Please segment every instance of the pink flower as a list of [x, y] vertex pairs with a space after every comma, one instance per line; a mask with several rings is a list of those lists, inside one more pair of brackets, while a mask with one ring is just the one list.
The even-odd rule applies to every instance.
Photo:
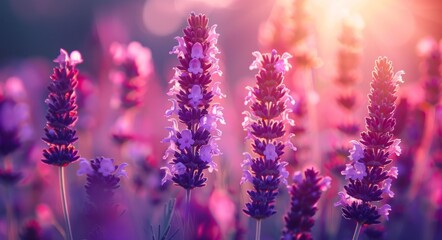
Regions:
[[292, 67], [291, 64], [288, 63], [288, 59], [293, 57], [289, 53], [285, 52], [281, 57], [275, 64], [274, 66], [277, 72], [284, 73], [286, 72]]
[[401, 141], [400, 139], [395, 139], [393, 143], [394, 144], [391, 144], [388, 150], [388, 151], [390, 155], [395, 154], [396, 156], [400, 156], [401, 152], [401, 147], [398, 145], [402, 142]]
[[252, 63], [249, 68], [251, 70], [258, 69], [262, 68], [262, 62], [263, 58], [261, 52], [257, 51], [256, 51], [251, 54], [257, 58], [252, 62]]
[[187, 51], [186, 48], [184, 38], [180, 37], [175, 37], [178, 43], [178, 45], [173, 47], [172, 51], [169, 52], [169, 54], [177, 54], [178, 57], [183, 57], [185, 52]]

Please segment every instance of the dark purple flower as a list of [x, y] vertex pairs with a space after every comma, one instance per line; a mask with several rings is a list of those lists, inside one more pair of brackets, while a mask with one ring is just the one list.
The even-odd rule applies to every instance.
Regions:
[[21, 180], [23, 176], [21, 172], [19, 172], [13, 171], [9, 169], [5, 169], [5, 170], [0, 168], [0, 183], [6, 185], [14, 185]]
[[247, 87], [249, 93], [245, 102], [247, 106], [250, 103], [251, 112], [245, 112], [246, 116], [243, 123], [243, 127], [247, 133], [246, 139], [252, 140], [252, 147], [257, 157], [252, 157], [251, 153], [244, 153], [245, 159], [242, 164], [243, 172], [241, 183], [248, 182], [252, 183], [255, 189], [248, 191], [251, 202], [246, 204], [246, 209], [242, 210], [248, 215], [257, 220], [267, 218], [275, 213], [274, 204], [280, 182], [286, 183], [288, 173], [285, 167], [288, 163], [281, 161], [285, 146], [294, 147], [290, 140], [292, 134], [286, 136], [286, 122], [294, 126], [294, 121], [288, 117], [294, 102], [289, 94], [289, 90], [283, 85], [284, 74], [288, 71], [291, 66], [287, 60], [292, 56], [285, 52], [281, 57], [275, 50], [270, 54], [262, 55], [259, 51], [252, 54], [257, 58], [250, 67], [251, 70], [258, 69], [259, 71], [256, 76], [257, 84], [253, 87]]
[[114, 196], [114, 192], [119, 186], [121, 176], [127, 177], [127, 174], [124, 168], [127, 166], [127, 163], [123, 163], [119, 165], [115, 165], [113, 159], [101, 157], [99, 157], [89, 161], [85, 159], [81, 159], [79, 163], [80, 167], [76, 174], [80, 176], [83, 175], [87, 175], [87, 182], [85, 186], [88, 199], [88, 205], [87, 214], [95, 228], [92, 231], [96, 236], [106, 234], [108, 233], [104, 230], [110, 227], [122, 213], [115, 201]]
[[400, 139], [394, 139], [393, 132], [395, 124], [394, 112], [395, 110], [396, 91], [399, 82], [403, 82], [401, 76], [404, 72], [400, 71], [394, 75], [393, 71], [391, 61], [384, 57], [378, 59], [375, 64], [369, 97], [369, 115], [366, 119], [366, 131], [362, 132], [360, 141], [351, 140], [353, 147], [350, 151], [349, 159], [352, 160], [341, 173], [349, 182], [345, 187], [345, 192], [339, 192], [341, 199], [335, 206], [342, 206], [343, 217], [354, 220], [360, 224], [375, 224], [380, 222], [380, 217], [383, 216], [387, 219], [391, 206], [387, 204], [379, 207], [373, 203], [383, 200], [385, 196], [394, 197], [394, 193], [390, 190], [392, 180], [397, 178], [398, 173], [397, 168], [389, 166], [392, 161], [389, 157], [393, 155], [399, 156], [401, 152], [399, 145]]
[[23, 240], [43, 240], [43, 236], [41, 227], [39, 223], [35, 220], [31, 220], [27, 222], [26, 223], [23, 228], [22, 232], [20, 235], [20, 239]]
[[54, 62], [59, 63], [59, 67], [54, 68], [54, 72], [51, 76], [52, 81], [48, 88], [50, 92], [45, 102], [48, 106], [48, 111], [46, 116], [47, 122], [45, 128], [45, 135], [42, 139], [48, 144], [48, 148], [43, 151], [43, 162], [49, 164], [59, 166], [66, 166], [79, 158], [78, 153], [73, 144], [77, 141], [75, 126], [77, 119], [77, 112], [76, 95], [75, 90], [78, 83], [77, 79], [78, 71], [75, 66], [83, 61], [82, 60], [80, 53], [76, 51], [72, 52], [70, 56], [65, 50], [61, 49], [60, 54]]
[[291, 199], [290, 202], [290, 210], [284, 219], [286, 224], [285, 228], [283, 231], [281, 239], [286, 240], [290, 240], [313, 239], [311, 235], [311, 229], [315, 223], [313, 217], [316, 213], [317, 209], [316, 205], [323, 191], [329, 188], [331, 181], [330, 177], [321, 178], [317, 172], [313, 169], [307, 169], [304, 173], [305, 177], [304, 180], [300, 172], [295, 173], [294, 182], [290, 190]]
[[10, 154], [17, 150], [22, 144], [29, 134], [29, 128], [27, 125], [26, 121], [29, 115], [27, 104], [20, 102], [19, 96], [11, 92], [18, 91], [14, 88], [21, 88], [21, 81], [16, 78], [9, 78], [4, 86], [4, 90], [0, 83], [0, 158]]
[[183, 31], [185, 36], [176, 38], [178, 45], [169, 53], [177, 55], [180, 65], [175, 68], [175, 74], [171, 82], [172, 86], [168, 93], [173, 106], [166, 111], [166, 116], [173, 126], [168, 128], [169, 136], [162, 141], [170, 144], [163, 158], [169, 160], [168, 165], [162, 168], [166, 173], [163, 179], [163, 185], [167, 180], [171, 180], [176, 184], [188, 190], [198, 187], [204, 187], [206, 180], [203, 172], [206, 168], [211, 172], [216, 169], [216, 164], [212, 158], [220, 154], [216, 141], [221, 137], [221, 132], [217, 127], [218, 123], [225, 124], [222, 112], [223, 108], [217, 103], [212, 103], [215, 96], [221, 98], [226, 96], [220, 92], [219, 82], [213, 82], [212, 78], [215, 73], [221, 75], [219, 68], [217, 55], [219, 51], [217, 47], [218, 35], [215, 30], [217, 25], [208, 28], [208, 19], [204, 14], [196, 15], [192, 13], [188, 20], [188, 25]]

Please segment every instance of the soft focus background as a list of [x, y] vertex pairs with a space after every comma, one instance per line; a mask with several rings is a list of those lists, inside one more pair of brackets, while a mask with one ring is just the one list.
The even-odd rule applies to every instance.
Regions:
[[[175, 36], [181, 36], [190, 12], [203, 13], [210, 19], [209, 25], [218, 24], [221, 69], [223, 73], [221, 87], [228, 97], [222, 102], [227, 125], [220, 127], [223, 132], [220, 148], [224, 154], [217, 159], [219, 171], [207, 175], [209, 179], [207, 187], [192, 191], [192, 203], [199, 211], [195, 223], [202, 239], [254, 239], [255, 225], [242, 211], [248, 199], [246, 192], [251, 186], [246, 184], [240, 186], [242, 153], [248, 146], [243, 140], [245, 136], [241, 123], [243, 119], [245, 86], [253, 84], [255, 72], [249, 70], [253, 51], [275, 48], [281, 53], [290, 47], [282, 49], [270, 42], [266, 26], [276, 19], [284, 23], [283, 15], [277, 15], [282, 6], [293, 6], [292, 0], [216, 0], [92, 0], [1, 0], [0, 8], [0, 90], [18, 96], [18, 101], [27, 105], [28, 119], [23, 146], [10, 156], [13, 167], [21, 171], [24, 177], [7, 197], [6, 188], [1, 187], [0, 220], [0, 239], [6, 239], [6, 204], [11, 198], [17, 232], [22, 232], [28, 221], [35, 219], [41, 227], [45, 239], [61, 239], [56, 227], [64, 226], [59, 198], [57, 170], [40, 162], [45, 145], [41, 140], [45, 123], [47, 88], [54, 64], [52, 60], [58, 55], [61, 48], [80, 51], [85, 61], [78, 66], [85, 80], [80, 86], [79, 123], [79, 140], [77, 144], [81, 156], [87, 159], [102, 156], [114, 158], [117, 163], [128, 162], [128, 179], [122, 179], [122, 187], [116, 190], [116, 197], [126, 210], [125, 217], [138, 239], [152, 239], [151, 225], [155, 230], [163, 216], [163, 206], [171, 198], [177, 198], [176, 214], [172, 222], [172, 232], [179, 231], [174, 239], [181, 239], [182, 213], [184, 190], [170, 184], [160, 187], [162, 157], [167, 146], [159, 142], [167, 135], [164, 111], [171, 105], [167, 100], [168, 83], [178, 62], [169, 52], [176, 43]], [[413, 153], [407, 153], [407, 136], [412, 141], [423, 135], [425, 113], [429, 110], [423, 104], [426, 89], [422, 87], [422, 72], [418, 46], [420, 40], [431, 38], [438, 42], [442, 37], [442, 0], [310, 0], [308, 12], [310, 16], [308, 44], [323, 64], [312, 70], [312, 89], [291, 89], [299, 103], [306, 96], [314, 104], [307, 104], [307, 112], [314, 112], [315, 126], [308, 125], [296, 144], [308, 146], [300, 157], [288, 152], [287, 157], [290, 174], [311, 166], [332, 177], [332, 187], [321, 200], [313, 235], [316, 239], [351, 239], [354, 227], [353, 222], [342, 219], [340, 209], [333, 206], [344, 183], [344, 177], [334, 170], [344, 166], [345, 160], [335, 163], [336, 154], [331, 154], [346, 138], [337, 132], [336, 126], [345, 116], [334, 101], [339, 91], [335, 81], [342, 20], [350, 14], [358, 14], [362, 20], [360, 63], [358, 69], [359, 79], [354, 88], [359, 95], [357, 108], [351, 114], [354, 121], [363, 127], [371, 72], [378, 56], [386, 56], [393, 61], [395, 71], [403, 69], [406, 73], [398, 95], [406, 100], [407, 118], [402, 115], [406, 133], [398, 134], [409, 159], [396, 159], [400, 175], [406, 176], [393, 184], [398, 202], [392, 202], [393, 209], [388, 222], [373, 230], [374, 234], [362, 234], [360, 239], [442, 239], [442, 150], [442, 111], [439, 103], [433, 106], [435, 112], [434, 129], [427, 151], [427, 165], [421, 165], [417, 171]], [[115, 67], [109, 50], [113, 42], [126, 43], [137, 41], [151, 50], [152, 73], [146, 81], [144, 101], [135, 115], [125, 119], [115, 105], [119, 87], [111, 79]], [[79, 165], [75, 163], [68, 167], [68, 184], [74, 235], [74, 239], [84, 239], [88, 235], [83, 228], [85, 194], [84, 189], [85, 177], [75, 175]], [[278, 213], [263, 222], [262, 239], [278, 239], [284, 224], [283, 217], [289, 206], [289, 194], [283, 185], [277, 200]], [[120, 143], [115, 140], [115, 132], [125, 131], [136, 136], [131, 141]], [[423, 182], [422, 186], [411, 189], [412, 181]], [[277, 34], [284, 35], [285, 28], [278, 28]], [[310, 122], [300, 118], [299, 123]]]

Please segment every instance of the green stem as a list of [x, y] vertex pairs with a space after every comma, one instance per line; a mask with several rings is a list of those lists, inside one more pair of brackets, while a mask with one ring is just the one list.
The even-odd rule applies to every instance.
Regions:
[[357, 223], [354, 233], [352, 240], [356, 240], [360, 237], [359, 236], [362, 226], [362, 224], [358, 222]]
[[261, 230], [261, 224], [262, 220], [261, 219], [257, 219], [256, 227], [256, 231], [255, 240], [260, 240]]
[[67, 199], [66, 195], [65, 178], [64, 168], [60, 166], [59, 171], [60, 190], [62, 201], [63, 212], [64, 216], [66, 225], [66, 232], [67, 240], [73, 240], [72, 234], [70, 221], [68, 207]]

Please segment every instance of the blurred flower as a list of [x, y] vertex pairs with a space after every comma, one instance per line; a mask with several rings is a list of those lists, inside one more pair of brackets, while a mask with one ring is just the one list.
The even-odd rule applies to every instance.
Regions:
[[242, 164], [243, 172], [243, 176], [241, 183], [248, 181], [254, 185], [254, 190], [248, 191], [251, 202], [246, 204], [246, 209], [242, 210], [250, 216], [258, 220], [266, 218], [277, 212], [274, 209], [274, 203], [280, 181], [287, 184], [286, 180], [288, 173], [285, 169], [287, 163], [280, 160], [285, 146], [294, 148], [290, 141], [291, 134], [286, 136], [285, 131], [285, 124], [293, 125], [295, 123], [288, 117], [287, 113], [291, 111], [294, 101], [289, 94], [289, 90], [283, 85], [284, 74], [288, 71], [291, 66], [286, 60], [291, 56], [283, 53], [282, 58], [274, 49], [271, 54], [262, 54], [258, 52], [252, 53], [256, 58], [249, 69], [258, 69], [259, 71], [256, 76], [257, 84], [254, 88], [250, 88], [254, 97], [250, 101], [251, 112], [246, 111], [243, 126], [252, 142], [253, 151], [258, 155], [255, 159], [250, 153], [244, 153], [245, 158]]
[[116, 71], [111, 75], [112, 81], [120, 86], [121, 96], [118, 105], [125, 109], [128, 109], [140, 105], [143, 101], [144, 92], [145, 92], [144, 88], [148, 79], [153, 73], [153, 68], [151, 52], [149, 48], [144, 47], [138, 42], [130, 42], [127, 46], [116, 42], [113, 42], [110, 48], [110, 52], [113, 58], [114, 64], [118, 66], [121, 70]]
[[28, 110], [23, 104], [19, 104], [14, 100], [0, 95], [0, 156], [5, 156], [13, 152], [19, 148], [23, 141], [23, 133], [26, 129], [24, 127], [24, 122], [28, 116]]
[[48, 88], [50, 92], [45, 102], [48, 106], [48, 112], [46, 116], [47, 122], [45, 128], [45, 135], [42, 139], [48, 144], [48, 148], [43, 151], [43, 162], [49, 164], [59, 166], [66, 166], [79, 158], [78, 152], [72, 144], [77, 141], [75, 126], [77, 119], [77, 107], [75, 90], [78, 84], [77, 79], [78, 71], [75, 66], [82, 62], [81, 55], [75, 51], [69, 56], [65, 50], [61, 49], [60, 54], [53, 62], [59, 63], [59, 67], [54, 68], [54, 72], [51, 76], [52, 81]]
[[23, 227], [22, 231], [20, 235], [20, 239], [25, 240], [43, 240], [42, 230], [40, 225], [37, 221], [33, 220], [29, 220], [31, 221], [27, 221]]
[[22, 179], [23, 175], [21, 172], [10, 170], [12, 169], [1, 169], [0, 167], [0, 184], [9, 185], [9, 186], [14, 185]]
[[[215, 30], [216, 24], [209, 28], [207, 16], [201, 15], [192, 14], [188, 19], [188, 25], [184, 30], [184, 37], [175, 37], [179, 44], [169, 53], [176, 54], [181, 65], [174, 68], [175, 74], [170, 82], [172, 86], [168, 94], [171, 98], [172, 107], [166, 111], [166, 116], [173, 126], [167, 128], [169, 136], [162, 141], [170, 144], [163, 158], [169, 161], [167, 166], [162, 168], [166, 174], [162, 181], [163, 185], [167, 180], [171, 180], [176, 184], [188, 190], [204, 186], [207, 180], [203, 173], [203, 169], [216, 170], [216, 164], [213, 160], [213, 157], [221, 154], [216, 141], [221, 137], [221, 132], [217, 127], [217, 123], [225, 124], [222, 112], [223, 108], [217, 103], [212, 103], [214, 96], [221, 98], [226, 96], [220, 92], [219, 82], [213, 82], [212, 78], [215, 73], [221, 75], [219, 68], [217, 55], [219, 51], [216, 45], [219, 37]], [[180, 130], [178, 122], [184, 123], [185, 129]]]
[[232, 200], [229, 196], [227, 192], [221, 189], [217, 189], [212, 192], [209, 201], [209, 208], [221, 229], [223, 233], [225, 233], [232, 230], [233, 226], [234, 228], [236, 207]]
[[422, 60], [421, 65], [421, 80], [423, 84], [425, 92], [425, 101], [429, 104], [434, 106], [438, 104], [441, 98], [442, 79], [440, 71], [441, 65], [441, 52], [440, 45], [432, 38], [424, 38], [418, 45], [418, 53]]
[[318, 176], [318, 172], [313, 169], [308, 169], [304, 171], [305, 178], [303, 179], [300, 172], [295, 173], [294, 181], [290, 191], [291, 198], [290, 203], [290, 210], [284, 219], [286, 224], [285, 228], [283, 231], [281, 239], [288, 240], [313, 239], [310, 233], [315, 221], [312, 217], [316, 214], [317, 208], [316, 206], [323, 191], [327, 190], [330, 186], [331, 177], [327, 177], [323, 178]]
[[[397, 168], [393, 167], [387, 168], [392, 161], [389, 157], [393, 155], [398, 155], [402, 152], [399, 146], [400, 139], [393, 139], [393, 132], [395, 124], [394, 115], [397, 86], [400, 81], [394, 79], [393, 71], [391, 61], [384, 57], [378, 59], [375, 64], [369, 97], [369, 117], [366, 118], [366, 131], [362, 132], [360, 142], [356, 141], [352, 141], [354, 146], [350, 153], [351, 163], [346, 165], [346, 170], [342, 172], [350, 182], [344, 187], [346, 193], [341, 192], [345, 200], [341, 200], [338, 205], [342, 206], [342, 210], [344, 218], [354, 220], [360, 224], [375, 224], [380, 222], [379, 219], [382, 215], [387, 221], [391, 206], [386, 204], [381, 207], [376, 206], [374, 203], [380, 201], [384, 198], [382, 195], [384, 193], [390, 197], [395, 195], [390, 189], [393, 178], [397, 178]], [[363, 150], [363, 156], [360, 155]]]
[[93, 239], [111, 239], [106, 235], [109, 233], [104, 230], [110, 227], [122, 213], [115, 201], [114, 196], [114, 192], [119, 186], [121, 177], [127, 177], [127, 173], [125, 169], [128, 163], [123, 163], [118, 165], [114, 165], [114, 160], [109, 158], [99, 157], [90, 161], [83, 159], [80, 160], [80, 167], [77, 173], [79, 176], [83, 175], [87, 175], [87, 181], [85, 187], [88, 199], [88, 209], [87, 214], [93, 225], [91, 233], [95, 238]]

